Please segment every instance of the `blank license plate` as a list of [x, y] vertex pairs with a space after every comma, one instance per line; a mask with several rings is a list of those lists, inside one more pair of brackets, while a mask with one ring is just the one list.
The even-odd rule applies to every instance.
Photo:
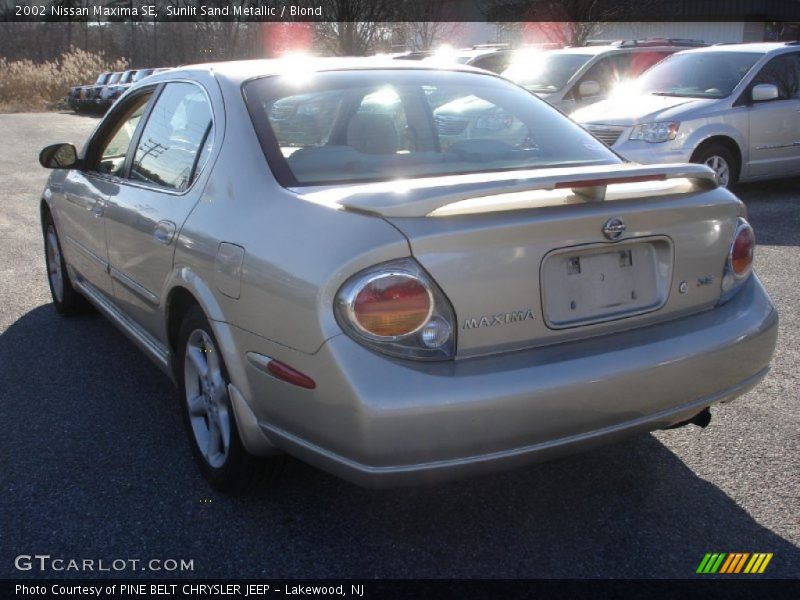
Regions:
[[620, 317], [633, 313], [640, 313], [659, 304], [659, 287], [656, 280], [657, 272], [655, 248], [649, 243], [637, 243], [617, 247], [612, 251], [600, 249], [572, 252], [559, 252], [548, 257], [543, 265], [542, 282], [545, 314], [551, 327], [566, 327]]

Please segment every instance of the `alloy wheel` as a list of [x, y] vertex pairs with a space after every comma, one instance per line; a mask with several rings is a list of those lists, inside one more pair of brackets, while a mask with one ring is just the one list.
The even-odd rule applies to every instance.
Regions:
[[58, 241], [54, 227], [51, 223], [47, 228], [46, 235], [46, 259], [49, 279], [53, 290], [53, 294], [58, 302], [62, 302], [64, 294], [64, 287], [61, 256]]
[[711, 168], [715, 172], [718, 184], [722, 187], [728, 187], [730, 180], [730, 168], [728, 163], [723, 157], [716, 155], [712, 155], [706, 159], [705, 164]]
[[201, 453], [210, 466], [218, 469], [226, 462], [231, 443], [231, 419], [228, 392], [218, 352], [209, 334], [201, 329], [196, 329], [188, 336], [184, 362], [184, 374], [185, 394], [190, 422], [195, 441]]

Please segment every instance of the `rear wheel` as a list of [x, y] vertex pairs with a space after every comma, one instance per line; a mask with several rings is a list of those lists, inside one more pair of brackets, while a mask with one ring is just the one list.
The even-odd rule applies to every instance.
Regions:
[[54, 306], [58, 313], [65, 316], [70, 316], [80, 312], [87, 307], [87, 302], [73, 287], [64, 261], [59, 238], [50, 212], [45, 212], [43, 216], [43, 229], [46, 265], [49, 285]]
[[258, 461], [245, 450], [239, 435], [228, 391], [229, 378], [216, 340], [208, 320], [198, 306], [190, 308], [183, 320], [178, 339], [178, 378], [184, 421], [195, 459], [204, 477], [215, 487], [221, 490], [240, 490], [250, 483], [255, 472]]
[[733, 153], [724, 145], [717, 143], [711, 143], [705, 146], [701, 146], [695, 153], [692, 158], [692, 162], [708, 165], [715, 172], [718, 184], [722, 187], [729, 188], [736, 184], [738, 177], [739, 166], [738, 161]]

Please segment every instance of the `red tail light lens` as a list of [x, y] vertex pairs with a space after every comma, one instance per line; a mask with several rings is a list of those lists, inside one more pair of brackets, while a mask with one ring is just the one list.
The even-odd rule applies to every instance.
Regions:
[[733, 273], [738, 277], [743, 277], [748, 274], [752, 266], [755, 244], [755, 238], [754, 233], [750, 225], [743, 221], [738, 228], [730, 252], [730, 267]]
[[399, 274], [386, 273], [369, 280], [357, 293], [354, 300], [351, 304], [353, 321], [365, 332], [373, 336], [393, 338], [410, 334], [420, 329], [430, 318], [433, 307], [433, 299], [430, 291], [416, 278], [408, 274]]
[[343, 332], [357, 342], [373, 350], [396, 357], [420, 360], [451, 360], [456, 354], [455, 316], [451, 304], [439, 287], [413, 258], [401, 258], [372, 266], [352, 276], [339, 288], [334, 301], [334, 315]]

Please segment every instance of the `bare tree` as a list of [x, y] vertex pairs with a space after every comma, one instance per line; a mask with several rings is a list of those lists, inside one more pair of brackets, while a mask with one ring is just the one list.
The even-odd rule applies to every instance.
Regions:
[[584, 44], [593, 35], [600, 23], [617, 20], [628, 15], [634, 7], [639, 14], [643, 11], [645, 5], [653, 0], [483, 0], [484, 12], [488, 20], [506, 22], [512, 21], [521, 22], [527, 21], [548, 22], [553, 26], [542, 29], [548, 41], [575, 46]]
[[438, 44], [443, 43], [457, 43], [457, 39], [461, 36], [464, 30], [464, 24], [460, 22], [437, 20], [429, 20], [416, 22], [406, 22], [396, 24], [408, 50], [430, 51]]
[[318, 43], [323, 51], [330, 54], [343, 56], [348, 55], [363, 56], [372, 52], [390, 37], [391, 31], [387, 24], [395, 14], [397, 3], [390, 0], [320, 0], [318, 4], [322, 7], [324, 21], [317, 22], [315, 26]]

